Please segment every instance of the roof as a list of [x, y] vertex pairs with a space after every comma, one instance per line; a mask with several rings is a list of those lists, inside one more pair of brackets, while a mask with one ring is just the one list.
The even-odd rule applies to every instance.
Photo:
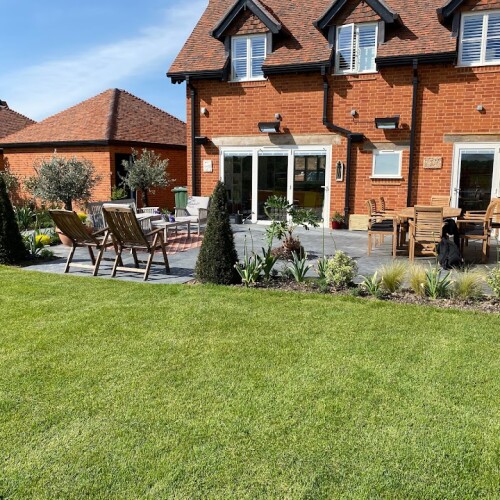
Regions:
[[[327, 38], [313, 23], [321, 19], [339, 1], [325, 0], [261, 0], [261, 4], [279, 20], [287, 34], [277, 35], [273, 43], [273, 53], [266, 58], [264, 70], [280, 66], [291, 66], [328, 63], [331, 53]], [[456, 51], [456, 39], [450, 36], [450, 30], [439, 22], [437, 9], [443, 6], [446, 0], [420, 0], [411, 2], [407, 0], [377, 0], [369, 3], [379, 6], [379, 10], [399, 15], [398, 22], [386, 30], [386, 40], [378, 49], [378, 58], [415, 55], [451, 53]], [[234, 0], [210, 0], [209, 4], [195, 28], [169, 70], [168, 76], [196, 74], [202, 72], [222, 72], [226, 59], [224, 44], [211, 36], [212, 31], [230, 10], [234, 5]], [[362, 0], [349, 0], [344, 8], [353, 10]]]
[[0, 141], [0, 146], [10, 145], [92, 143], [137, 143], [175, 145], [186, 146], [186, 124], [168, 113], [123, 90], [117, 89], [110, 89], [102, 93], [78, 104], [14, 134], [4, 138]]
[[21, 130], [37, 122], [9, 108], [5, 101], [0, 101], [0, 139], [8, 135], [12, 134]]

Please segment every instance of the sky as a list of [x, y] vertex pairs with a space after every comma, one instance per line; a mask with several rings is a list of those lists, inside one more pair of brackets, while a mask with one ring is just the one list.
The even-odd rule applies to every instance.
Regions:
[[0, 0], [2, 27], [0, 31], [0, 100], [7, 101], [10, 108], [38, 121], [61, 111], [110, 88], [124, 89], [185, 121], [185, 84], [173, 85], [165, 74], [206, 7], [208, 0], [193, 0], [189, 1], [167, 0]]

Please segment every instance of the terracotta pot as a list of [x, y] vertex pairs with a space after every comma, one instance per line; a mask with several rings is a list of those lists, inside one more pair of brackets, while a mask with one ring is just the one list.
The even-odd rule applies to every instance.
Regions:
[[332, 221], [332, 229], [341, 229], [342, 227], [342, 223], [337, 221]]
[[[55, 231], [63, 245], [70, 247], [72, 246], [72, 240], [67, 236], [63, 233], [56, 227]], [[86, 226], [86, 231], [90, 236], [93, 232], [93, 228]]]

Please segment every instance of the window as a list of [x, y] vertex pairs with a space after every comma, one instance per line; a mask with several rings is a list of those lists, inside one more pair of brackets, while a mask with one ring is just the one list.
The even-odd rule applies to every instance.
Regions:
[[374, 151], [373, 156], [373, 168], [372, 177], [377, 178], [395, 178], [401, 176], [401, 167], [402, 151], [382, 151]]
[[256, 80], [264, 78], [262, 68], [266, 55], [266, 35], [254, 35], [252, 36], [241, 36], [232, 38], [232, 48], [231, 52], [232, 68], [232, 81]]
[[500, 64], [500, 11], [487, 11], [482, 13], [464, 14], [462, 19], [459, 54], [460, 65], [469, 66], [495, 64]]
[[375, 61], [377, 45], [378, 28], [378, 24], [363, 24], [357, 25], [352, 24], [348, 25], [337, 27], [336, 57], [336, 73], [355, 73], [372, 72], [376, 71]]

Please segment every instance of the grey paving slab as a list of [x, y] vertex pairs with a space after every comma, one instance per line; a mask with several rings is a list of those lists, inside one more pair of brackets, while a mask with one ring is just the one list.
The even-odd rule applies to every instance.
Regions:
[[[385, 263], [392, 262], [391, 251], [391, 238], [387, 238], [384, 244], [375, 248], [370, 256], [367, 255], [367, 233], [363, 231], [331, 230], [319, 228], [312, 229], [307, 231], [300, 227], [296, 232], [302, 243], [313, 266], [322, 255], [333, 255], [336, 250], [342, 250], [356, 260], [359, 268], [359, 274], [367, 276], [372, 274]], [[168, 276], [161, 266], [153, 266], [148, 283], [176, 284], [190, 282], [193, 278], [193, 274], [199, 248], [196, 248], [169, 256], [171, 272]], [[240, 259], [243, 258], [245, 245], [249, 252], [253, 249], [257, 252], [261, 252], [261, 247], [266, 246], [266, 226], [250, 224], [233, 225], [236, 247]], [[58, 260], [29, 266], [25, 269], [62, 274], [64, 272], [65, 260], [68, 253], [68, 248], [61, 245], [52, 248], [55, 254], [62, 257]], [[479, 243], [471, 242], [465, 250], [465, 258], [468, 263], [475, 264], [480, 263], [481, 247]], [[134, 273], [121, 272], [115, 279], [142, 282], [142, 276]], [[104, 261], [100, 267], [99, 278], [110, 278], [111, 270], [111, 262]], [[492, 244], [490, 259], [488, 265], [494, 265], [497, 258], [498, 241]], [[75, 261], [88, 261], [88, 252], [84, 249], [77, 249]], [[76, 270], [71, 270], [71, 274], [92, 277], [88, 270]], [[416, 261], [426, 264], [436, 262], [432, 258], [417, 258]], [[128, 255], [124, 257], [125, 265], [131, 265], [132, 257]], [[408, 262], [408, 257], [402, 254], [396, 258], [404, 262]], [[110, 258], [114, 256], [114, 252], [110, 251], [105, 254]], [[308, 274], [313, 277], [316, 273], [311, 269]], [[284, 264], [278, 264], [277, 271], [281, 270]]]

